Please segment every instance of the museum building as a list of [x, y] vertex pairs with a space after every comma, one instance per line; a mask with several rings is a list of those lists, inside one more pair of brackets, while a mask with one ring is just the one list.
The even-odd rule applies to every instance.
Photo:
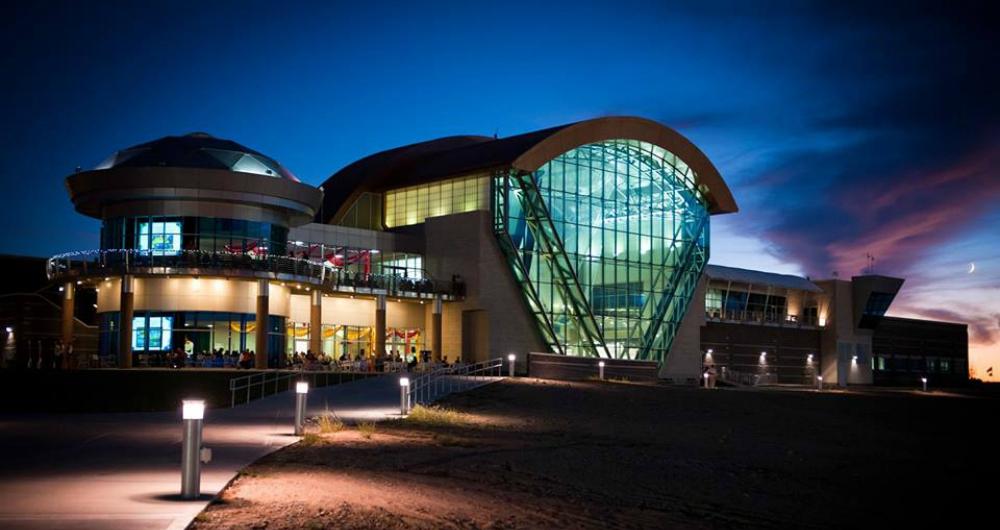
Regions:
[[[643, 118], [609, 116], [510, 137], [452, 136], [378, 152], [342, 168], [317, 188], [303, 183], [274, 159], [239, 144], [200, 133], [167, 137], [118, 151], [96, 168], [67, 176], [66, 185], [76, 211], [102, 221], [99, 248], [64, 253], [47, 260], [47, 275], [63, 296], [61, 341], [74, 341], [75, 300], [81, 290], [96, 292], [97, 356], [102, 366], [154, 366], [165, 352], [253, 351], [256, 367], [283, 367], [287, 352], [322, 352], [338, 359], [425, 352], [428, 358], [470, 361], [527, 352], [655, 363], [659, 378], [678, 384], [696, 384], [707, 364], [725, 369], [728, 377], [805, 383], [820, 375], [830, 382], [867, 384], [905, 364], [906, 372], [932, 369], [965, 378], [967, 342], [964, 325], [931, 323], [952, 330], [951, 340], [932, 352], [919, 345], [896, 355], [901, 323], [883, 315], [904, 281], [876, 275], [818, 280], [709, 265], [711, 216], [737, 212], [737, 205], [720, 174], [703, 152], [673, 129]], [[880, 340], [879, 328], [894, 330]]]

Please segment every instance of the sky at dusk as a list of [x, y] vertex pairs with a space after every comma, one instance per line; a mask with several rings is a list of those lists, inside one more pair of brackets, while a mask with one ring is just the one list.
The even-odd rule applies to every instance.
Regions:
[[0, 130], [3, 238], [0, 253], [46, 255], [98, 246], [99, 223], [74, 213], [62, 180], [77, 167], [93, 167], [115, 150], [164, 136], [204, 131], [245, 144], [279, 160], [306, 182], [317, 185], [342, 166], [378, 150], [452, 134], [509, 135], [599, 116], [636, 115], [658, 120], [687, 136], [713, 160], [733, 192], [741, 212], [713, 218], [712, 263], [827, 278], [859, 274], [873, 253], [876, 272], [907, 278], [890, 315], [968, 322], [972, 364], [978, 378], [994, 365], [994, 380], [1000, 380], [1000, 108], [997, 91], [997, 17], [982, 2], [737, 2], [646, 3], [388, 2], [38, 2], [0, 6], [3, 126]]

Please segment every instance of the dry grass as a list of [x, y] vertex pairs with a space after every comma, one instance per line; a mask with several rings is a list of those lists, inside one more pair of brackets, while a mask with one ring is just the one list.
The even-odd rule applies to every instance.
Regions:
[[322, 438], [319, 434], [310, 432], [304, 434], [300, 443], [307, 446], [320, 444], [322, 442]]
[[405, 419], [406, 423], [411, 425], [434, 426], [455, 426], [466, 425], [470, 423], [468, 417], [464, 414], [457, 411], [437, 406], [430, 406], [416, 405]]
[[329, 434], [338, 432], [344, 429], [345, 423], [332, 413], [328, 412], [317, 419], [317, 422], [320, 432], [324, 434]]
[[364, 422], [360, 422], [357, 426], [359, 432], [362, 437], [366, 439], [370, 439], [374, 436], [376, 429], [376, 423], [369, 421]]

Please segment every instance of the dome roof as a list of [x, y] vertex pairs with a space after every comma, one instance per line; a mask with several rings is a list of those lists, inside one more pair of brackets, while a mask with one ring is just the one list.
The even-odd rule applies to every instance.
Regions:
[[115, 152], [94, 169], [98, 170], [125, 167], [178, 167], [227, 170], [237, 172], [265, 175], [300, 182], [293, 174], [273, 159], [233, 141], [217, 138], [203, 132], [195, 132], [180, 136], [168, 136], [149, 142], [137, 145]]

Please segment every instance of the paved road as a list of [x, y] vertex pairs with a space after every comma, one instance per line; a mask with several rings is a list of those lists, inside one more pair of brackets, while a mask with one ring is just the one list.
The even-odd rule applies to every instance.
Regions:
[[[179, 411], [158, 413], [0, 415], [0, 528], [70, 530], [90, 528], [113, 529], [183, 529], [243, 467], [266, 454], [299, 440], [292, 433], [294, 394], [284, 393], [232, 409], [216, 409], [205, 412], [204, 445], [213, 449], [213, 461], [202, 468], [202, 500], [179, 501], [181, 424]], [[345, 420], [379, 419], [399, 415], [398, 378], [389, 375], [311, 391], [308, 410], [312, 416], [329, 409]]]

